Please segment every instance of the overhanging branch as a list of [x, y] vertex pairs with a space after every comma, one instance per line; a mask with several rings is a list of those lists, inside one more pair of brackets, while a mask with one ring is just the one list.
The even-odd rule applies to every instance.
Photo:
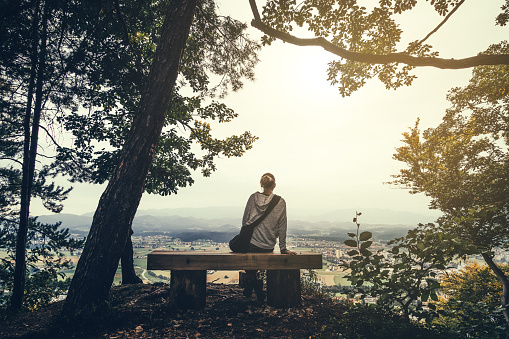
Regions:
[[385, 55], [380, 55], [352, 52], [331, 43], [323, 37], [311, 38], [299, 38], [287, 33], [279, 31], [263, 23], [258, 12], [255, 0], [249, 0], [254, 18], [251, 22], [251, 25], [269, 36], [279, 39], [285, 42], [299, 46], [316, 46], [321, 47], [325, 50], [347, 60], [366, 63], [379, 64], [402, 63], [411, 66], [419, 67], [428, 66], [443, 69], [462, 69], [487, 65], [509, 65], [509, 54], [481, 55], [460, 59], [448, 59], [429, 57], [417, 57], [402, 53], [393, 53]]

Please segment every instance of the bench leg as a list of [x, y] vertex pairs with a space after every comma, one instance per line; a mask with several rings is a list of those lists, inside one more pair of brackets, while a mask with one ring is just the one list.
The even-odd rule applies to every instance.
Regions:
[[239, 286], [240, 288], [244, 288], [246, 287], [247, 277], [246, 273], [243, 269], [242, 271], [239, 271]]
[[301, 299], [300, 270], [296, 269], [294, 270], [267, 270], [267, 305], [279, 308], [283, 308], [294, 307], [300, 305]]
[[184, 270], [174, 270], [171, 272], [170, 293], [170, 302], [172, 307], [183, 310], [192, 309], [201, 309], [205, 307], [206, 301], [206, 270], [200, 270], [192, 271]]

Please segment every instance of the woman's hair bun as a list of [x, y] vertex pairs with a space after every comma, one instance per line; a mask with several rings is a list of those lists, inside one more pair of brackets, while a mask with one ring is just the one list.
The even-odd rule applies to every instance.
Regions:
[[273, 174], [269, 173], [264, 173], [266, 174], [263, 174], [260, 181], [260, 185], [264, 188], [271, 189], [274, 187], [275, 183], [275, 178]]

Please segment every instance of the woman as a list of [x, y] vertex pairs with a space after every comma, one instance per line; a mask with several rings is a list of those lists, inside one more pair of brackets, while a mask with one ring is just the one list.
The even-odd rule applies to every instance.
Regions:
[[[279, 247], [282, 254], [294, 255], [297, 253], [287, 250], [286, 245], [287, 222], [286, 203], [282, 197], [273, 209], [254, 230], [251, 240], [249, 252], [258, 253], [268, 253], [273, 252], [276, 241], [279, 237]], [[263, 215], [267, 207], [274, 196], [273, 191], [276, 186], [275, 177], [270, 173], [265, 173], [262, 177], [260, 181], [262, 192], [256, 192], [251, 195], [246, 205], [243, 218], [242, 225], [249, 225]], [[246, 297], [250, 298], [254, 288], [258, 301], [262, 301], [266, 298], [263, 292], [263, 281], [256, 278], [257, 270], [246, 270], [246, 281], [244, 293]]]

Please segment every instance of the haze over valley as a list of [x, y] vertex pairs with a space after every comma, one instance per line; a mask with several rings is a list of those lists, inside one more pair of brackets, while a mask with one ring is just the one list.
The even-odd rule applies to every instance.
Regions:
[[[219, 242], [226, 242], [238, 233], [242, 220], [243, 207], [227, 206], [223, 207], [139, 210], [133, 222], [133, 230], [136, 235], [151, 234], [164, 234], [180, 238], [184, 241], [191, 241], [199, 239], [208, 239]], [[351, 221], [355, 215], [356, 209], [339, 209], [328, 213], [295, 217], [289, 216], [288, 227], [289, 236], [303, 236], [326, 240], [343, 241], [347, 237], [345, 233], [355, 231], [355, 224]], [[363, 213], [359, 220], [363, 229], [372, 231], [376, 240], [386, 241], [406, 234], [407, 230], [413, 228], [419, 223], [433, 222], [436, 218], [431, 212], [427, 215], [410, 212], [381, 209], [360, 208], [356, 210]], [[44, 223], [53, 223], [61, 221], [64, 228], [69, 228], [72, 234], [83, 238], [87, 235], [93, 216], [93, 211], [82, 215], [68, 214], [41, 215], [37, 220]]]

